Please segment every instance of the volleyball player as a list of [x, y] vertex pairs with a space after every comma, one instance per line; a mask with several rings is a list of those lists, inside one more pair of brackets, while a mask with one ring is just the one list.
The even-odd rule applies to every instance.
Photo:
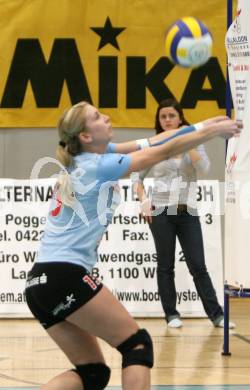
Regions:
[[103, 234], [111, 220], [116, 204], [118, 191], [117, 180], [123, 176], [135, 171], [139, 171], [219, 135], [231, 137], [240, 131], [236, 122], [224, 117], [220, 117], [205, 121], [197, 126], [191, 126], [181, 130], [166, 140], [166, 134], [162, 133], [147, 140], [132, 141], [119, 144], [110, 144], [113, 132], [109, 117], [100, 113], [95, 107], [83, 101], [75, 105], [63, 114], [58, 125], [60, 139], [56, 155], [64, 168], [59, 175], [44, 234], [42, 238], [36, 262], [28, 275], [26, 286], [26, 297], [29, 308], [54, 341], [66, 355], [74, 368], [58, 375], [43, 386], [43, 390], [103, 390], [109, 382], [110, 371], [98, 344], [97, 337], [103, 339], [122, 354], [122, 390], [150, 390], [150, 369], [153, 365], [153, 348], [151, 338], [147, 330], [140, 328], [123, 306], [101, 282], [91, 276], [91, 271], [97, 260], [97, 250]]

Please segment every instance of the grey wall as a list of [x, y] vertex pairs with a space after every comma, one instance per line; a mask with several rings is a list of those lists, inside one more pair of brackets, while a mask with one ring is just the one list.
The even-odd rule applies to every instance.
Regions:
[[[57, 130], [53, 128], [29, 128], [25, 129], [0, 129], [0, 177], [5, 178], [28, 179], [32, 168], [35, 162], [40, 158], [46, 156], [54, 157], [55, 150], [58, 142]], [[206, 144], [206, 150], [211, 160], [211, 169], [205, 178], [224, 180], [225, 140], [217, 138], [210, 141]], [[133, 139], [146, 138], [155, 133], [149, 129], [115, 129], [115, 133], [114, 142], [119, 142]], [[58, 171], [58, 167], [50, 165], [49, 165], [41, 171], [41, 177], [46, 177], [51, 175]]]

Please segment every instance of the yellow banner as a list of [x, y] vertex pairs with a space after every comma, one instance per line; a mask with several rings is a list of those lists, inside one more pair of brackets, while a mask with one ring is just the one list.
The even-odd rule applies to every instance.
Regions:
[[[225, 103], [225, 62], [226, 55], [224, 44], [226, 29], [226, 2], [222, 0], [211, 0], [203, 2], [179, 0], [0, 0], [0, 23], [1, 27], [0, 48], [0, 127], [47, 127], [56, 126], [58, 118], [64, 109], [81, 100], [88, 100], [110, 116], [115, 127], [153, 127], [157, 102], [172, 95], [181, 101], [188, 119], [192, 122], [213, 115], [224, 113]], [[195, 70], [185, 69], [173, 65], [165, 54], [164, 41], [165, 33], [170, 24], [182, 16], [193, 16], [203, 21], [212, 33], [214, 40], [213, 56], [207, 65]]]

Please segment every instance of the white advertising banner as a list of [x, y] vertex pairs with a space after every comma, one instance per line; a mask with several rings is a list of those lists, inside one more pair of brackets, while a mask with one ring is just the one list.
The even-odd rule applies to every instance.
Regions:
[[233, 101], [235, 118], [243, 121], [243, 129], [240, 137], [235, 137], [230, 140], [228, 144], [226, 167], [226, 191], [225, 214], [225, 281], [230, 285], [245, 288], [250, 288], [250, 273], [248, 255], [250, 247], [249, 239], [250, 223], [250, 117], [250, 23], [250, 4], [249, 0], [239, 0], [237, 8], [237, 15], [226, 35], [226, 46], [228, 57], [228, 66], [231, 90]]
[[[156, 255], [152, 237], [147, 224], [139, 214], [139, 203], [135, 198], [131, 190], [131, 179], [120, 180], [121, 202], [99, 248], [99, 259], [93, 271], [125, 306], [131, 314], [138, 317], [163, 316], [156, 283]], [[0, 317], [30, 317], [31, 315], [25, 301], [24, 290], [26, 275], [35, 259], [40, 239], [43, 233], [49, 201], [52, 195], [55, 179], [40, 179], [31, 181], [2, 179], [0, 183], [0, 280]], [[219, 184], [215, 181], [201, 181], [198, 186], [197, 199], [200, 212], [203, 232], [207, 267], [213, 281], [220, 303], [223, 299], [221, 233], [219, 205]], [[178, 243], [176, 250], [176, 281], [178, 297], [178, 308], [183, 316], [189, 317], [196, 316], [205, 316], [201, 302], [196, 291], [191, 277], [188, 272], [183, 254]], [[152, 184], [151, 179], [145, 179], [146, 189]]]

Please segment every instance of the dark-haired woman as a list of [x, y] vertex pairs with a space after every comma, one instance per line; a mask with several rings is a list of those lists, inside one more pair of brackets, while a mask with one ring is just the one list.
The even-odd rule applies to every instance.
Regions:
[[[210, 163], [203, 144], [183, 153], [161, 162], [151, 168], [141, 172], [137, 184], [137, 193], [142, 205], [142, 209], [149, 224], [154, 239], [157, 255], [157, 280], [159, 293], [168, 326], [179, 329], [183, 324], [176, 306], [177, 296], [175, 282], [175, 250], [177, 236], [183, 251], [188, 269], [192, 277], [206, 314], [216, 327], [224, 327], [224, 319], [222, 307], [219, 305], [216, 293], [206, 267], [204, 254], [203, 239], [200, 221], [196, 208], [196, 182], [198, 173], [207, 173]], [[173, 99], [166, 99], [159, 104], [155, 117], [155, 124], [156, 134], [175, 132], [177, 128], [188, 125], [179, 102]], [[154, 178], [154, 186], [151, 200], [147, 199], [143, 185], [143, 180], [148, 174]], [[234, 324], [230, 322], [229, 327], [233, 328]]]

